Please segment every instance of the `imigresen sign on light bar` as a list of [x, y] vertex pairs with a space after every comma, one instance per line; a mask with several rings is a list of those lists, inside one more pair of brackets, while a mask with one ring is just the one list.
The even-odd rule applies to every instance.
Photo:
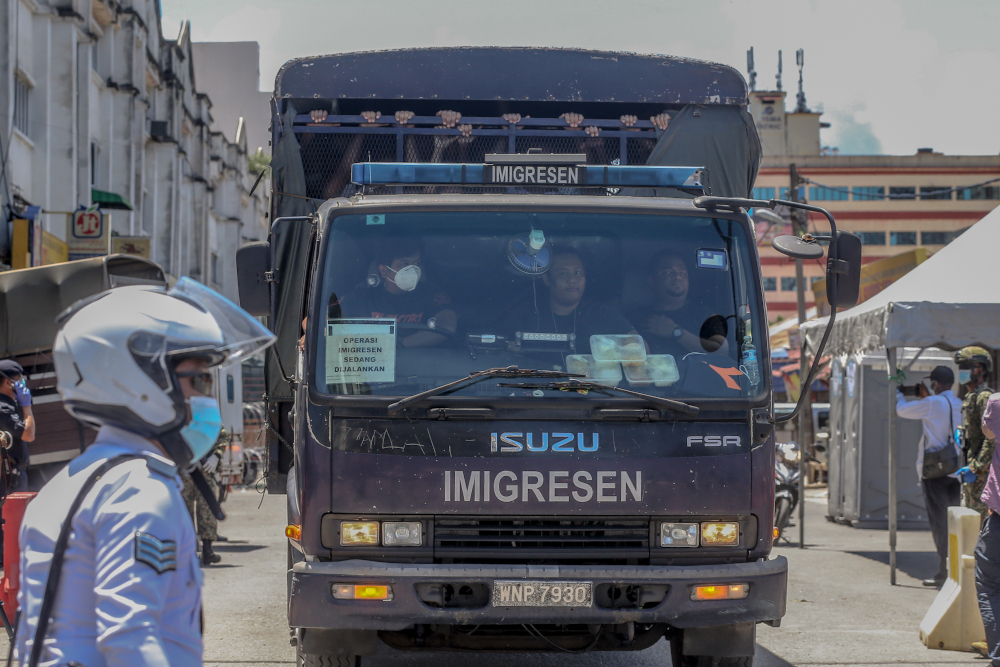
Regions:
[[540, 164], [532, 165], [510, 164], [485, 164], [483, 183], [511, 185], [559, 185], [576, 186], [586, 183], [586, 167], [577, 165], [548, 165]]

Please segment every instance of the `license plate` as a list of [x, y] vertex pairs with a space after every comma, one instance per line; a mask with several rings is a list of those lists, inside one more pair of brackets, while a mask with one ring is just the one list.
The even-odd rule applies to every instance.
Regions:
[[494, 581], [492, 606], [497, 607], [525, 606], [530, 607], [592, 607], [592, 582], [558, 581]]

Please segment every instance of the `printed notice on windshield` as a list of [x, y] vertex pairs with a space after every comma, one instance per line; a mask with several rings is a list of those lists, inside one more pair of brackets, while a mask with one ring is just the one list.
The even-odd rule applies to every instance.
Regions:
[[326, 331], [326, 384], [392, 382], [395, 378], [396, 322], [394, 318], [373, 319], [328, 319]]

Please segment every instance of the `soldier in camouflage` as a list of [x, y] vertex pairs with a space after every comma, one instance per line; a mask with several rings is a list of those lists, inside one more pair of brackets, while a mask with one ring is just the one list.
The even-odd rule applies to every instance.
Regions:
[[[198, 537], [202, 543], [201, 559], [203, 565], [218, 564], [222, 557], [213, 550], [212, 543], [219, 539], [217, 531], [218, 521], [200, 495], [189, 475], [182, 473], [182, 477], [184, 484], [182, 495], [192, 518], [196, 525]], [[226, 430], [222, 429], [215, 446], [199, 463], [203, 469], [205, 478], [217, 499], [219, 496], [219, 488], [216, 478], [216, 473], [227, 439]]]
[[987, 383], [992, 371], [992, 358], [987, 350], [978, 346], [968, 346], [955, 353], [955, 361], [959, 368], [959, 382], [967, 391], [963, 401], [962, 416], [963, 436], [963, 450], [967, 466], [958, 471], [959, 478], [963, 483], [963, 492], [966, 506], [979, 512], [984, 519], [989, 514], [989, 509], [980, 499], [988, 477], [995, 445], [995, 439], [987, 439], [982, 430], [982, 420], [986, 405], [992, 392]]

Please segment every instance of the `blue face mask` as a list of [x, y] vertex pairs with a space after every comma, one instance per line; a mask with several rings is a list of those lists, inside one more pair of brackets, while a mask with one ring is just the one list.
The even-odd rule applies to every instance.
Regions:
[[191, 451], [193, 461], [198, 461], [211, 451], [217, 440], [222, 427], [221, 413], [217, 402], [214, 398], [201, 396], [194, 396], [188, 399], [192, 415], [192, 421], [181, 429], [180, 435]]
[[959, 383], [963, 385], [968, 384], [971, 380], [971, 369], [959, 369], [958, 376]]

